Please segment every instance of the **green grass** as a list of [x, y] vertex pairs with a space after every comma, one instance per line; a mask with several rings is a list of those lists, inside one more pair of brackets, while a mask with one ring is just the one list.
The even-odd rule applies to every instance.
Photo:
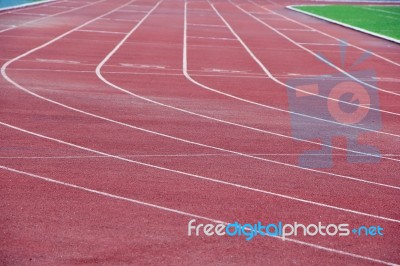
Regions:
[[327, 18], [366, 30], [395, 39], [400, 40], [400, 6], [370, 6], [340, 5], [323, 5], [319, 6], [294, 6], [294, 8]]

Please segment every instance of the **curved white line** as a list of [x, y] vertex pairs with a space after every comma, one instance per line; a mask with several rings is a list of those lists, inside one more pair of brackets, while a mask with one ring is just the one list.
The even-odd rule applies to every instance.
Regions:
[[[390, 114], [396, 116], [400, 116], [400, 113], [397, 113], [381, 109], [378, 109], [339, 100], [339, 99], [330, 98], [322, 95], [316, 95], [311, 93], [288, 85], [281, 81], [271, 74], [262, 62], [261, 62], [233, 29], [230, 25], [219, 12], [216, 8], [214, 4], [212, 4], [208, 1], [213, 9], [228, 28], [231, 32], [237, 39], [243, 47], [269, 78], [281, 85], [285, 87], [296, 91], [300, 91], [306, 94], [313, 95], [320, 98], [327, 99], [345, 104], [355, 106], [359, 108], [364, 108], [373, 111]], [[301, 45], [296, 43], [291, 39], [285, 35], [251, 14], [244, 10], [239, 6], [234, 4], [229, 0], [231, 4], [243, 12], [254, 18], [256, 20], [265, 25], [286, 39], [287, 39], [297, 46], [312, 54], [316, 57], [323, 61], [328, 65], [336, 69], [340, 72], [364, 85], [377, 90], [385, 91], [362, 81], [358, 79], [341, 69], [336, 66], [310, 50]], [[393, 94], [397, 94], [395, 93], [391, 92]]]
[[[184, 39], [183, 60], [183, 73], [186, 78], [193, 83], [205, 89], [228, 97], [237, 100], [268, 109], [276, 111], [284, 112], [289, 114], [308, 118], [324, 122], [335, 124], [342, 126], [354, 128], [366, 131], [390, 136], [400, 138], [400, 135], [392, 133], [381, 131], [365, 128], [359, 126], [348, 124], [339, 123], [339, 122], [311, 116], [305, 114], [299, 113], [294, 112], [263, 104], [242, 98], [220, 91], [207, 86], [197, 81], [190, 76], [188, 72], [187, 61], [187, 37], [186, 39], [187, 33], [186, 25], [185, 23], [184, 35], [185, 35]], [[277, 80], [280, 85], [287, 86], [282, 83], [278, 80]], [[273, 77], [271, 79], [275, 81]], [[306, 93], [310, 94], [307, 91]]]
[[[281, 17], [287, 20], [304, 27], [312, 30], [330, 38], [340, 42], [342, 40], [325, 32], [319, 30], [306, 24], [300, 22], [290, 18], [286, 16], [269, 9], [265, 7], [260, 5], [252, 0], [246, 0], [249, 2], [259, 7], [260, 8], [265, 10], [273, 14]], [[400, 63], [398, 63], [378, 54], [355, 45], [350, 43], [346, 43], [350, 46], [361, 51], [370, 53], [370, 54], [387, 62], [400, 67]]]
[[[96, 190], [66, 182], [61, 181], [54, 179], [19, 170], [0, 165], [0, 169], [1, 169], [18, 174], [27, 176], [47, 182], [83, 191], [106, 197], [118, 200], [126, 201], [132, 203], [164, 211], [170, 212], [176, 214], [204, 220], [219, 224], [223, 224], [227, 225], [229, 223], [223, 221], [187, 212], [142, 201], [117, 195], [102, 191]], [[326, 247], [286, 237], [284, 241], [287, 241], [317, 249], [342, 255], [348, 256], [373, 262], [388, 265], [396, 265], [393, 263], [384, 261], [365, 256], [360, 255], [344, 251]], [[274, 237], [278, 239], [283, 239], [280, 237]]]
[[[265, 161], [282, 165], [295, 168], [342, 178], [374, 185], [386, 187], [394, 189], [400, 189], [399, 187], [365, 180], [356, 178], [322, 171], [300, 167], [295, 165], [288, 164], [262, 158], [220, 148], [207, 145], [186, 140], [177, 138], [156, 132], [136, 127], [110, 119], [93, 114], [58, 102], [39, 95], [30, 91], [17, 83], [7, 76], [6, 71], [8, 65], [31, 52], [28, 52], [6, 63], [1, 70], [3, 77], [9, 82], [21, 90], [41, 99], [58, 105], [68, 109], [94, 117], [107, 121], [133, 128], [161, 136], [193, 144], [218, 150], [243, 156], [259, 160]], [[160, 1], [153, 9], [149, 11], [150, 13], [144, 17], [110, 53], [99, 65], [96, 69], [96, 72], [101, 80], [113, 87], [119, 90], [121, 90], [129, 94], [134, 95], [128, 91], [116, 86], [105, 79], [102, 76], [100, 72], [102, 66], [141, 24], [160, 3]], [[48, 45], [65, 36], [74, 30], [72, 30], [39, 47], [35, 48], [30, 51], [35, 51]], [[89, 21], [75, 29], [78, 29], [92, 21]], [[99, 18], [106, 15], [114, 11], [111, 11], [99, 17]]]
[[[71, 146], [75, 147], [79, 147], [79, 146], [69, 143], [68, 143], [41, 135], [18, 128], [1, 122], [2, 125], [16, 129], [36, 136], [41, 137], [61, 143]], [[308, 243], [304, 243], [304, 245], [310, 246], [315, 248], [319, 248], [325, 250], [361, 258], [364, 258], [364, 257], [358, 255], [336, 250], [318, 246], [313, 244]], [[5, 74], [6, 66], [2, 66], [2, 73], [4, 77], [10, 82], [16, 86], [21, 89], [21, 88], [25, 91], [23, 87], [9, 79]], [[118, 156], [110, 156], [107, 154], [99, 152], [94, 153], [100, 154], [104, 156], [118, 158]], [[318, 203], [314, 203], [315, 205], [320, 206], [326, 207], [330, 205], [327, 205]], [[229, 183], [222, 181], [215, 180], [214, 182], [225, 184], [229, 184]], [[364, 214], [359, 212], [350, 210], [350, 212], [362, 215]], [[399, 223], [400, 221], [388, 218], [390, 222], [391, 221]], [[307, 203], [308, 201], [300, 199], [296, 199], [302, 202]], [[231, 184], [237, 187], [246, 188], [240, 185]], [[271, 193], [271, 195], [279, 196], [280, 194]], [[36, 95], [38, 98], [44, 99], [42, 96]], [[126, 161], [130, 161], [121, 157], [118, 159], [122, 159]], [[339, 210], [343, 209], [336, 207], [332, 208]], [[87, 148], [80, 147], [85, 150], [91, 150]], [[171, 170], [177, 173], [184, 173], [182, 172]], [[379, 216], [373, 216], [372, 217], [380, 219]], [[213, 179], [203, 178], [204, 179], [211, 181]], [[379, 260], [372, 259], [373, 261], [380, 262]], [[371, 260], [371, 258], [365, 257], [365, 258]], [[283, 195], [286, 199], [288, 196]], [[49, 98], [48, 101], [53, 102]], [[302, 242], [297, 241], [298, 244]], [[160, 167], [155, 166], [159, 169]], [[136, 162], [142, 164], [144, 163]], [[161, 170], [166, 170], [165, 168]], [[258, 192], [262, 192], [261, 190]], [[30, 94], [34, 95], [33, 93]], [[288, 198], [291, 199], [291, 197]], [[386, 217], [381, 217], [384, 218]]]
[[[388, 187], [396, 189], [400, 189], [400, 187], [365, 180], [343, 175], [328, 172], [314, 169], [306, 168], [299, 166], [290, 164], [268, 159], [250, 155], [205, 144], [184, 139], [137, 127], [114, 120], [89, 113], [81, 110], [77, 111], [99, 118], [104, 119], [110, 122], [116, 123], [123, 125], [153, 134], [164, 137], [183, 142], [193, 144], [199, 146], [234, 154], [249, 158], [268, 162], [293, 168], [312, 172], [351, 180], [375, 185]], [[198, 116], [205, 117], [201, 115], [157, 102], [147, 98], [140, 96], [120, 87], [106, 79], [101, 73], [101, 69], [105, 64], [120, 48], [144, 21], [150, 13], [144, 17], [114, 48], [100, 63], [96, 68], [96, 74], [101, 81], [113, 88], [135, 97], [158, 105], [187, 113], [194, 114]], [[70, 109], [79, 110], [75, 108], [73, 108], [55, 101], [50, 101], [52, 102]], [[400, 162], [399, 159], [390, 158], [389, 160]], [[213, 120], [222, 121], [222, 120], [213, 119]]]
[[[272, 192], [262, 190], [245, 186], [239, 184], [231, 183], [202, 176], [162, 167], [128, 159], [120, 156], [108, 154], [103, 152], [70, 143], [57, 139], [46, 136], [16, 127], [6, 123], [0, 122], [1, 125], [32, 135], [59, 143], [95, 153], [101, 155], [153, 168], [166, 171], [184, 175], [218, 183], [237, 187], [275, 196], [310, 204], [333, 209], [366, 216], [398, 223], [400, 223], [400, 220], [398, 220], [381, 216], [369, 214], [357, 211], [338, 207], [316, 202]], [[3, 77], [9, 82], [21, 90], [41, 99], [75, 111], [81, 113], [107, 121], [134, 128], [136, 127], [103, 117], [80, 110], [63, 104], [33, 93], [20, 85], [8, 77], [6, 73], [6, 67], [13, 62], [29, 53], [28, 52], [8, 62], [3, 66], [2, 71]], [[48, 45], [65, 36], [74, 30], [68, 32], [61, 35], [53, 40], [49, 41], [47, 45], [42, 45], [30, 51], [35, 51]], [[174, 138], [174, 137], [142, 129], [139, 129], [144, 131], [162, 135], [167, 137]], [[379, 185], [396, 189], [400, 189], [398, 187], [382, 184]], [[105, 16], [122, 7], [120, 7], [98, 17], [98, 18]], [[92, 20], [77, 27], [80, 28], [93, 21]], [[213, 148], [228, 152], [230, 151], [215, 147]], [[241, 154], [239, 155], [251, 157], [247, 155], [235, 152], [230, 153]], [[152, 10], [148, 11], [151, 12], [162, 2], [158, 2], [158, 3]], [[360, 182], [374, 183], [372, 182], [363, 180]], [[135, 0], [133, 0], [122, 6], [128, 5]], [[262, 158], [254, 157], [256, 159], [267, 160]], [[310, 169], [310, 171], [319, 172], [316, 170]], [[190, 142], [182, 139], [180, 139], [181, 141]], [[208, 148], [212, 146], [204, 146]], [[205, 145], [203, 144], [198, 144], [199, 145]], [[144, 17], [142, 21], [144, 21]], [[333, 173], [326, 173], [329, 174]]]
[[[400, 93], [395, 92], [379, 88], [363, 81], [352, 75], [341, 68], [330, 62], [316, 53], [302, 45], [296, 42], [292, 39], [283, 33], [271, 26], [265, 22], [239, 6], [239, 5], [235, 4], [230, 0], [228, 0], [231, 4], [241, 11], [254, 19], [287, 40], [305, 51], [311, 54], [329, 66], [350, 78], [353, 80], [358, 82], [370, 88], [387, 93], [393, 95], [400, 96]], [[398, 116], [400, 116], [400, 113], [397, 113], [384, 110], [367, 107], [366, 108]], [[323, 98], [327, 98], [329, 97], [324, 97], [320, 96]], [[341, 102], [343, 101], [338, 100], [337, 101]], [[211, 6], [215, 8], [214, 5]], [[357, 106], [359, 105], [353, 104]]]
[[19, 25], [1, 30], [0, 29], [0, 33], [19, 28], [19, 27], [34, 23], [42, 20], [60, 15], [72, 12], [86, 7], [91, 6], [107, 0], [100, 0], [98, 1], [81, 6], [57, 13], [43, 17], [29, 21], [26, 22]]
[[122, 161], [139, 165], [151, 168], [176, 174], [199, 179], [215, 183], [234, 187], [276, 197], [303, 203], [304, 204], [314, 205], [320, 207], [349, 213], [368, 217], [386, 221], [400, 224], [400, 220], [395, 219], [348, 209], [304, 199], [264, 190], [251, 187], [230, 182], [189, 173], [164, 167], [142, 162], [130, 159], [116, 155], [104, 152], [86, 147], [71, 143], [58, 139], [37, 133], [0, 121], [0, 125], [37, 137], [75, 148]]
[[[182, 139], [137, 127], [104, 117], [93, 114], [52, 100], [32, 92], [20, 85], [7, 76], [6, 72], [7, 66], [23, 57], [60, 39], [65, 36], [73, 30], [68, 32], [43, 45], [32, 50], [8, 62], [2, 67], [1, 72], [4, 78], [9, 82], [21, 90], [41, 99], [74, 111], [110, 122], [129, 127], [143, 131], [176, 140], [213, 149], [230, 153], [254, 159], [260, 160], [306, 171], [342, 178], [364, 183], [396, 189], [400, 189], [400, 187], [361, 179], [343, 175], [313, 169], [305, 168], [295, 165], [289, 164], [254, 156], [249, 155], [216, 147]], [[110, 86], [126, 93], [142, 99], [156, 103], [156, 102], [140, 96], [136, 95], [113, 84], [104, 78], [101, 73], [101, 68], [120, 47], [133, 32], [137, 29], [156, 7], [154, 7], [149, 14], [145, 16], [105, 58], [98, 66], [96, 69], [96, 73], [101, 80]], [[91, 22], [90, 21], [74, 29], [76, 30]], [[114, 11], [111, 11], [95, 19], [101, 18]], [[394, 161], [399, 161], [398, 159], [390, 158], [385, 158]]]

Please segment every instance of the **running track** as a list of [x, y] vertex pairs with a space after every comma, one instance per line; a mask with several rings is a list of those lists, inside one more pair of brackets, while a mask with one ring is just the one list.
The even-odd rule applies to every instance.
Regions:
[[[0, 159], [1, 205], [0, 262], [4, 265], [40, 264], [45, 265], [76, 264], [209, 264], [213, 263], [258, 264], [348, 264], [400, 264], [399, 166], [400, 162], [400, 87], [399, 83], [400, 47], [392, 43], [359, 33], [287, 10], [283, 7], [299, 1], [233, 1], [132, 0], [61, 0], [42, 5], [0, 13], [1, 76], [0, 105]], [[350, 164], [346, 162], [346, 142], [342, 137], [333, 140], [334, 165], [332, 169], [305, 169], [297, 165], [298, 154], [307, 149], [319, 149], [318, 140], [299, 141], [292, 138], [285, 83], [289, 78], [343, 72], [367, 50], [373, 55], [361, 65], [377, 72], [383, 130], [363, 134], [361, 141], [375, 145], [384, 155], [378, 164]], [[244, 223], [260, 221], [294, 223], [347, 223], [352, 226], [379, 225], [384, 228], [385, 237], [297, 237], [286, 240], [257, 237], [247, 243], [242, 237], [187, 237], [187, 222], [194, 218], [200, 223], [238, 221]], [[341, 38], [349, 43], [345, 65], [341, 65], [338, 43]], [[332, 63], [331, 67], [315, 57], [320, 52]], [[352, 156], [365, 156], [355, 151]]]

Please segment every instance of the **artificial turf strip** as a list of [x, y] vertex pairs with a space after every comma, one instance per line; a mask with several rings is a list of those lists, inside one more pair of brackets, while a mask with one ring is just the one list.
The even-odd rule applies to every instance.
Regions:
[[43, 1], [44, 0], [0, 0], [0, 9], [6, 8], [15, 7], [26, 4], [31, 4]]
[[369, 6], [341, 5], [323, 5], [319, 6], [292, 6], [292, 8], [307, 12], [313, 14], [356, 27], [375, 33], [389, 37], [400, 41], [400, 6], [375, 6], [367, 5]]

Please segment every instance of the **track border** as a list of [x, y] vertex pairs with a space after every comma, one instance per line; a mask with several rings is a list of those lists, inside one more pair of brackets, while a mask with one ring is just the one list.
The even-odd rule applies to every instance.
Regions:
[[399, 44], [400, 44], [400, 40], [395, 39], [390, 37], [369, 31], [361, 28], [344, 23], [331, 19], [321, 16], [305, 11], [297, 9], [296, 7], [305, 6], [310, 6], [308, 5], [290, 5], [285, 7], [287, 8], [287, 9], [307, 15], [325, 21], [347, 28], [367, 34], [376, 37]]
[[44, 4], [51, 2], [55, 2], [57, 0], [44, 0], [40, 1], [31, 3], [27, 3], [13, 6], [8, 7], [0, 8], [0, 12], [5, 11], [17, 9], [23, 8], [31, 6], [39, 5]]

